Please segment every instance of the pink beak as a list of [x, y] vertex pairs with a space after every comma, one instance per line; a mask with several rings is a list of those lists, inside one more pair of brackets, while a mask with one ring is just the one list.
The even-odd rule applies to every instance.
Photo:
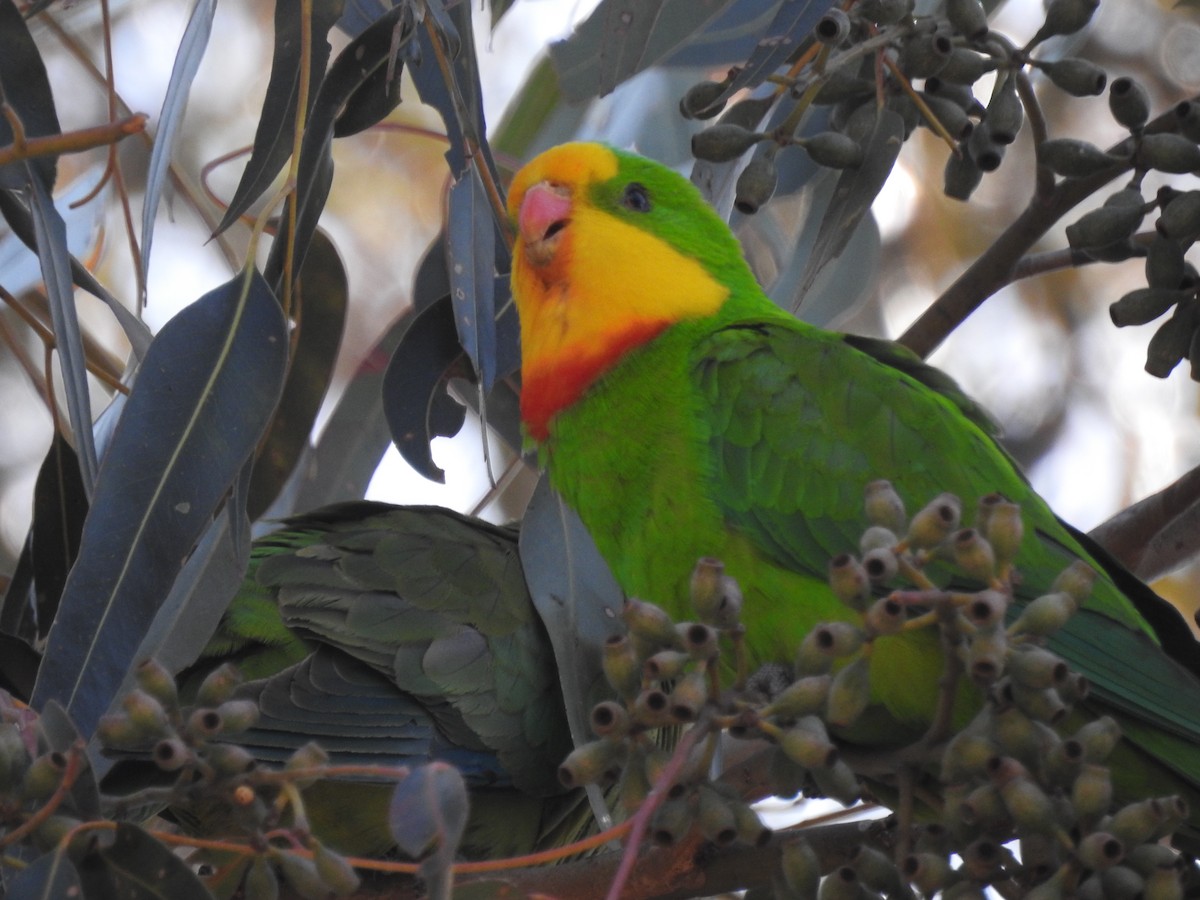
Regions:
[[554, 185], [548, 182], [539, 182], [528, 189], [522, 201], [518, 217], [518, 226], [522, 240], [527, 244], [548, 240], [560, 231], [569, 221], [572, 205], [568, 189]]

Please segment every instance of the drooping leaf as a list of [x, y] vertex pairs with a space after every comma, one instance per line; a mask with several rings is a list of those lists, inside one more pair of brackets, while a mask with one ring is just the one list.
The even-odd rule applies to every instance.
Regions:
[[485, 393], [490, 392], [496, 376], [496, 339], [493, 294], [496, 234], [490, 205], [475, 167], [471, 164], [450, 189], [446, 249], [447, 265], [456, 325], [461, 345], [478, 374]]
[[839, 177], [828, 211], [822, 221], [803, 280], [796, 294], [802, 298], [825, 265], [841, 254], [887, 179], [899, 154], [904, 138], [904, 121], [898, 112], [884, 108], [877, 111], [872, 132], [861, 141], [864, 152], [863, 162], [856, 168], [844, 170]]
[[[60, 133], [60, 127], [45, 65], [23, 17], [12, 0], [0, 0], [0, 99], [7, 103], [20, 122], [25, 138], [52, 136]], [[25, 187], [31, 173], [46, 193], [54, 189], [57, 156], [45, 155], [0, 167], [0, 188], [19, 190]], [[0, 117], [0, 146], [12, 144], [14, 137], [13, 128], [6, 118]]]
[[413, 316], [388, 365], [383, 384], [384, 411], [394, 442], [405, 461], [426, 478], [444, 484], [446, 474], [433, 461], [430, 447], [433, 437], [453, 437], [461, 428], [465, 418], [464, 408], [446, 394], [445, 385], [452, 376], [470, 377], [469, 367], [458, 340], [451, 298], [447, 297]]
[[793, 55], [801, 42], [810, 36], [816, 24], [834, 5], [835, 0], [783, 0], [766, 31], [761, 34], [755, 47], [749, 58], [725, 90], [721, 99], [727, 98], [739, 90], [756, 87], [777, 70]]
[[66, 852], [50, 852], [44, 854], [9, 878], [5, 879], [6, 897], [16, 900], [58, 900], [56, 898], [85, 897], [78, 872]]
[[[286, 264], [301, 265], [329, 193], [333, 175], [331, 147], [336, 119], [348, 100], [381, 68], [386, 69], [393, 57], [411, 38], [413, 31], [408, 5], [403, 5], [391, 11], [356, 38], [340, 53], [321, 82], [308, 117], [297, 166], [295, 191], [288, 198], [288, 209], [281, 218], [281, 227], [264, 268], [264, 276], [272, 287], [278, 290], [282, 287]], [[296, 211], [296, 224], [293, 235], [290, 208], [294, 204]]]
[[451, 867], [465, 828], [469, 806], [466, 784], [457, 769], [445, 763], [434, 762], [415, 769], [396, 786], [389, 810], [389, 824], [392, 835], [401, 851], [415, 858], [425, 857], [421, 864], [421, 874], [426, 883], [428, 896], [436, 900], [450, 897], [452, 886]]
[[720, 13], [732, 0], [653, 0], [649, 3], [630, 0], [604, 0], [569, 38], [551, 45], [550, 54], [558, 74], [562, 92], [569, 102], [579, 102], [610, 93], [617, 85], [662, 59]]
[[298, 330], [281, 399], [266, 437], [256, 452], [249, 490], [248, 513], [250, 520], [256, 520], [271, 504], [288, 479], [308, 442], [317, 415], [330, 384], [345, 325], [349, 286], [344, 265], [329, 236], [318, 229], [303, 263], [293, 301]]
[[216, 0], [195, 0], [189, 20], [178, 48], [159, 119], [147, 173], [142, 218], [141, 265], [143, 284], [147, 278], [156, 216], [182, 122], [190, 88], [206, 50], [216, 9]]
[[709, 68], [725, 64], [740, 63], [748, 59], [762, 35], [768, 32], [782, 0], [734, 0], [734, 2], [664, 60], [663, 66], [697, 66]]
[[151, 346], [110, 443], [85, 527], [79, 557], [67, 581], [33, 699], [37, 707], [52, 699], [62, 702], [82, 733], [89, 736], [114, 695], [154, 615], [221, 500], [261, 436], [281, 391], [287, 352], [286, 330], [277, 301], [257, 272], [247, 277], [241, 274], [184, 309], [163, 328]]
[[306, 102], [310, 111], [316, 96], [315, 86], [319, 84], [332, 50], [326, 36], [341, 14], [344, 0], [313, 0], [310, 27], [311, 38], [311, 58], [303, 60], [301, 6], [284, 2], [276, 3], [274, 24], [275, 38], [272, 68], [251, 154], [230, 204], [216, 230], [219, 234], [240, 217], [269, 187], [291, 154], [294, 142], [302, 67], [308, 66], [311, 86]]
[[115, 841], [97, 852], [104, 865], [104, 872], [115, 890], [113, 896], [146, 900], [212, 900], [212, 895], [200, 880], [186, 861], [139, 826], [123, 822], [117, 824]]
[[94, 489], [98, 465], [92, 429], [91, 406], [82, 336], [79, 326], [71, 274], [71, 260], [67, 245], [66, 227], [45, 185], [32, 176], [27, 182], [27, 192], [34, 228], [37, 249], [50, 308], [57, 353], [62, 373], [70, 422], [79, 451], [80, 469], [85, 489], [89, 493]]
[[37, 638], [44, 638], [55, 616], [67, 575], [77, 556], [88, 505], [76, 454], [60, 433], [56, 431], [35, 483], [30, 549], [33, 572], [37, 619]]

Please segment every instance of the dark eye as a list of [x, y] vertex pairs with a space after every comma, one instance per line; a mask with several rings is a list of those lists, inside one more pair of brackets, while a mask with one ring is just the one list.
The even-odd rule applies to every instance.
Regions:
[[634, 182], [625, 187], [621, 200], [622, 205], [634, 212], [649, 212], [651, 208], [651, 201], [648, 191], [642, 184]]

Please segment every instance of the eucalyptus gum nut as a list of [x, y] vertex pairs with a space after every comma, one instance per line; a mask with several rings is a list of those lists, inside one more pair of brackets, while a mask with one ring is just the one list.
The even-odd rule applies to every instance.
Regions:
[[1184, 242], [1189, 242], [1200, 236], [1200, 190], [1191, 190], [1176, 195], [1163, 207], [1156, 225], [1158, 232], [1165, 237]]
[[901, 117], [904, 129], [903, 136], [906, 140], [922, 121], [922, 116], [916, 105], [907, 94], [895, 94], [888, 97], [885, 102], [885, 107]]
[[266, 856], [261, 855], [256, 858], [247, 871], [243, 887], [243, 894], [247, 900], [276, 900], [279, 894], [279, 884], [274, 867]]
[[113, 748], [130, 748], [140, 746], [145, 743], [145, 738], [140, 728], [135, 725], [127, 713], [123, 712], [105, 714], [100, 717], [97, 727], [97, 736], [103, 746]]
[[947, 0], [945, 11], [952, 27], [969, 41], [977, 41], [986, 36], [989, 29], [987, 15], [980, 0]]
[[1112, 803], [1113, 791], [1110, 772], [1107, 767], [1091, 763], [1084, 763], [1071, 788], [1071, 802], [1081, 820], [1094, 822], [1107, 813]]
[[888, 597], [879, 599], [866, 610], [863, 616], [863, 624], [871, 636], [877, 636], [897, 634], [903, 629], [907, 618], [903, 605]]
[[990, 172], [996, 170], [1002, 162], [1005, 151], [1005, 145], [994, 140], [991, 135], [986, 119], [974, 128], [965, 143], [968, 152], [978, 167], [984, 172]]
[[162, 704], [150, 694], [139, 688], [129, 692], [122, 700], [122, 706], [133, 725], [144, 738], [161, 738], [166, 736], [171, 729], [168, 715]]
[[824, 45], [837, 46], [849, 36], [851, 25], [850, 18], [842, 9], [835, 7], [824, 14], [813, 29], [813, 36]]
[[1148, 841], [1156, 834], [1164, 819], [1164, 814], [1158, 797], [1129, 804], [1117, 810], [1108, 822], [1107, 830], [1129, 847]]
[[1028, 892], [1023, 895], [1023, 900], [1057, 900], [1065, 896], [1064, 887], [1065, 874], [1056, 871], [1048, 878], [1033, 886]]
[[1144, 325], [1162, 316], [1173, 306], [1187, 296], [1188, 292], [1158, 287], [1150, 287], [1136, 289], [1127, 293], [1110, 305], [1109, 312], [1113, 324], [1119, 327]]
[[22, 797], [27, 800], [42, 800], [51, 796], [60, 784], [66, 767], [66, 761], [60, 752], [52, 751], [35, 758], [23, 774], [21, 789]]
[[195, 705], [202, 707], [216, 707], [229, 698], [233, 692], [242, 682], [241, 672], [232, 663], [226, 663], [209, 673], [202, 682], [195, 699]]
[[691, 722], [696, 719], [708, 698], [707, 682], [703, 671], [698, 669], [689, 673], [677, 682], [669, 697], [672, 717], [679, 722]]
[[920, 852], [907, 856], [902, 865], [902, 873], [905, 879], [925, 894], [931, 896], [944, 888], [949, 880], [952, 871], [948, 858], [943, 855], [926, 852]]
[[1002, 627], [995, 627], [975, 633], [969, 644], [965, 661], [969, 677], [977, 684], [986, 685], [995, 681], [1004, 670], [1004, 663], [1007, 652], [1007, 635]]
[[1200, 104], [1193, 100], [1187, 100], [1177, 104], [1173, 110], [1176, 124], [1180, 134], [1191, 140], [1200, 142]]
[[638, 659], [632, 643], [628, 635], [609, 636], [603, 647], [602, 658], [602, 669], [611, 687], [621, 696], [627, 698], [636, 694], [640, 687], [642, 667]]
[[159, 701], [168, 712], [178, 715], [178, 696], [176, 684], [173, 676], [163, 665], [152, 657], [141, 662], [135, 669], [135, 678], [139, 687]]
[[915, 35], [900, 47], [898, 59], [899, 66], [910, 79], [927, 78], [936, 75], [948, 62], [954, 50], [953, 43], [948, 35], [939, 33]]
[[593, 733], [602, 738], [620, 737], [627, 733], [630, 727], [630, 714], [624, 705], [610, 700], [599, 702], [592, 708], [589, 718], [589, 724]]
[[1149, 118], [1150, 110], [1149, 96], [1144, 87], [1131, 77], [1123, 76], [1112, 81], [1109, 90], [1109, 105], [1110, 111], [1117, 123], [1131, 130], [1140, 129]]
[[1056, 817], [1049, 797], [1029, 776], [1019, 776], [1009, 780], [999, 787], [1000, 796], [1009, 814], [1019, 830], [1037, 833], [1051, 831], [1056, 827]]
[[693, 135], [691, 139], [692, 154], [698, 159], [718, 163], [731, 161], [737, 159], [763, 139], [761, 134], [738, 125], [721, 122], [711, 126]]
[[809, 781], [809, 771], [793, 760], [779, 747], [769, 758], [767, 777], [767, 785], [773, 795], [786, 798], [794, 797], [802, 792]]
[[665, 801], [655, 813], [651, 825], [651, 838], [655, 844], [661, 847], [670, 847], [680, 842], [692, 828], [693, 813], [687, 801], [681, 798]]
[[832, 765], [822, 768], [815, 768], [810, 773], [818, 792], [824, 796], [839, 801], [848, 807], [862, 799], [862, 787], [856, 775], [849, 765], [839, 758]]
[[858, 874], [861, 881], [870, 888], [877, 891], [890, 894], [901, 890], [900, 873], [892, 859], [871, 846], [864, 844], [859, 844], [851, 849], [849, 862]]
[[625, 600], [621, 614], [631, 634], [663, 647], [676, 647], [677, 639], [674, 623], [669, 615], [659, 607], [653, 604], [633, 598]]
[[735, 799], [728, 799], [727, 802], [733, 814], [737, 840], [754, 847], [765, 847], [770, 841], [774, 833], [772, 829], [764, 824], [753, 809], [747, 804]]
[[1157, 234], [1147, 248], [1145, 271], [1148, 287], [1171, 290], [1178, 289], [1183, 282], [1186, 270], [1184, 252], [1179, 242]]
[[976, 627], [986, 629], [1002, 625], [1005, 613], [1009, 604], [1008, 597], [999, 591], [989, 589], [977, 593], [967, 605], [964, 611], [967, 617]]
[[671, 723], [670, 700], [666, 693], [658, 689], [648, 689], [637, 694], [631, 713], [635, 722], [644, 727], [651, 728]]
[[795, 725], [778, 735], [778, 745], [787, 756], [799, 765], [807, 769], [825, 768], [836, 762], [838, 755], [837, 749], [830, 740], [820, 719], [812, 715], [802, 717]]
[[1075, 854], [1084, 868], [1096, 871], [1102, 871], [1120, 863], [1124, 858], [1124, 847], [1121, 841], [1106, 832], [1092, 832], [1081, 839], [1076, 847]]
[[1148, 343], [1145, 371], [1155, 377], [1164, 378], [1187, 356], [1195, 331], [1195, 317], [1188, 306], [1180, 303], [1172, 317], [1158, 327]]
[[19, 784], [30, 760], [22, 738], [19, 727], [13, 722], [0, 723], [0, 794], [6, 793]]
[[1106, 760], [1120, 740], [1121, 732], [1119, 724], [1110, 716], [1103, 716], [1083, 725], [1072, 737], [1081, 747], [1084, 760], [1089, 763], [1100, 763]]
[[242, 732], [252, 727], [259, 721], [260, 711], [257, 703], [251, 700], [240, 699], [227, 701], [219, 706], [216, 711], [222, 721], [221, 732], [227, 734], [234, 734]]
[[987, 539], [972, 528], [960, 529], [954, 536], [952, 546], [955, 564], [969, 576], [986, 582], [992, 578], [995, 573], [995, 555], [991, 546]]
[[770, 200], [777, 186], [778, 174], [774, 161], [767, 156], [753, 158], [740, 175], [736, 183], [734, 204], [738, 211], [748, 215], [755, 213]]
[[[314, 741], [310, 741], [295, 750], [285, 763], [284, 770], [288, 772], [294, 772], [325, 767], [329, 762], [329, 755], [327, 751]], [[302, 779], [295, 779], [295, 784], [302, 789], [309, 787], [319, 779], [315, 775]]]
[[985, 110], [968, 85], [952, 83], [937, 77], [926, 79], [923, 93], [929, 97], [951, 102], [969, 115], [982, 116]]
[[1123, 863], [1145, 877], [1156, 869], [1163, 867], [1170, 867], [1178, 864], [1179, 856], [1171, 847], [1158, 843], [1144, 843], [1128, 849]]
[[833, 658], [838, 658], [851, 655], [860, 649], [865, 639], [865, 635], [859, 627], [851, 623], [838, 621], [819, 625], [814, 630], [816, 645], [821, 652]]
[[1118, 164], [1119, 160], [1089, 142], [1068, 138], [1045, 140], [1038, 149], [1038, 161], [1056, 174], [1065, 177], [1086, 177], [1106, 170]]
[[152, 757], [154, 762], [161, 771], [177, 771], [195, 758], [185, 743], [177, 737], [162, 740], [157, 743], [152, 752]]
[[1004, 82], [1002, 87], [994, 94], [987, 108], [986, 119], [992, 140], [1000, 144], [1007, 145], [1013, 143], [1024, 121], [1024, 109], [1016, 90], [1015, 77], [1010, 75]]
[[[974, 127], [966, 112], [957, 104], [937, 95], [925, 93], [923, 99], [925, 103], [942, 127], [956, 140], [962, 140], [969, 136]], [[931, 129], [935, 126], [923, 115], [918, 123]]]
[[654, 681], [670, 680], [681, 674], [685, 667], [692, 661], [692, 657], [683, 651], [669, 650], [661, 650], [650, 657], [643, 663], [643, 671], [645, 678]]
[[996, 68], [996, 61], [990, 57], [965, 48], [955, 48], [938, 71], [936, 76], [943, 82], [961, 85], [972, 85], [984, 75]]
[[803, 140], [802, 146], [815, 163], [828, 168], [841, 169], [857, 167], [863, 160], [863, 150], [859, 144], [847, 136], [833, 131], [825, 131]]
[[830, 670], [833, 658], [821, 648], [818, 636], [819, 628], [814, 628], [803, 639], [797, 651], [794, 667], [798, 676], [809, 676], [822, 675]]
[[573, 750], [558, 768], [558, 780], [568, 789], [599, 782], [608, 775], [615, 765], [619, 763], [624, 753], [624, 746], [621, 742], [605, 739], [598, 739]]
[[964, 848], [961, 854], [966, 874], [975, 881], [986, 881], [997, 869], [1003, 857], [1000, 845], [990, 838], [984, 837], [973, 841]]
[[1033, 39], [1035, 43], [1052, 36], [1072, 34], [1078, 31], [1088, 24], [1101, 0], [1050, 0], [1046, 12], [1046, 20]]
[[1146, 168], [1172, 174], [1188, 174], [1200, 168], [1200, 146], [1182, 135], [1170, 133], [1144, 135], [1139, 142], [1135, 157], [1135, 161], [1139, 168]]
[[812, 101], [814, 105], [831, 105], [851, 100], [863, 100], [872, 96], [874, 92], [874, 86], [870, 81], [843, 73], [840, 69], [826, 75], [826, 79], [817, 91]]
[[781, 848], [781, 866], [785, 882], [789, 888], [805, 898], [815, 897], [821, 877], [821, 868], [819, 858], [807, 840], [801, 840], [786, 842]]
[[1056, 724], [1066, 717], [1069, 711], [1055, 690], [1049, 689], [1041, 690], [1030, 688], [1014, 680], [1010, 686], [1014, 701], [1019, 708], [1035, 721]]
[[1053, 84], [1070, 95], [1078, 97], [1097, 96], [1103, 93], [1107, 84], [1107, 75], [1101, 67], [1083, 59], [1067, 57], [1053, 62], [1037, 64], [1039, 68], [1044, 72]]
[[[859, 540], [859, 548], [861, 553], [866, 553], [876, 549], [884, 549], [891, 550], [901, 541], [895, 530], [881, 525], [872, 525], [865, 530]], [[900, 530], [903, 530], [904, 521], [900, 521]]]
[[869, 660], [863, 656], [859, 656], [836, 673], [830, 688], [826, 713], [829, 723], [835, 727], [847, 727], [857, 720], [870, 702], [870, 677]]
[[904, 503], [890, 481], [879, 479], [866, 486], [863, 508], [872, 526], [882, 528], [893, 534], [904, 531], [907, 515], [904, 508]]
[[869, 591], [868, 575], [862, 565], [853, 555], [842, 553], [830, 560], [828, 579], [831, 590], [841, 602], [855, 608], [860, 608]]
[[247, 750], [239, 745], [215, 743], [208, 746], [203, 755], [206, 762], [222, 777], [234, 777], [246, 774], [256, 768], [257, 762]]
[[274, 855], [284, 880], [296, 893], [306, 898], [320, 898], [329, 896], [331, 890], [318, 872], [315, 861], [309, 858], [288, 851], [280, 851]]
[[1039, 876], [1043, 879], [1058, 870], [1062, 860], [1062, 849], [1056, 838], [1043, 832], [1027, 832], [1020, 837], [1020, 856], [1023, 866], [1027, 873], [1035, 878]]
[[799, 679], [786, 688], [761, 710], [760, 715], [764, 717], [778, 716], [785, 718], [792, 718], [819, 713], [824, 707], [832, 681], [830, 675], [815, 675]]
[[683, 118], [706, 120], [714, 117], [722, 111], [725, 105], [724, 101], [718, 101], [725, 89], [725, 84], [721, 82], [709, 81], [704, 81], [690, 87], [680, 101], [680, 111]]
[[863, 566], [871, 582], [877, 584], [884, 584], [894, 579], [899, 572], [899, 563], [895, 553], [890, 548], [878, 547], [867, 552], [863, 558]]
[[960, 731], [947, 745], [943, 753], [941, 765], [941, 779], [943, 783], [952, 783], [978, 776], [985, 772], [989, 760], [996, 755], [997, 749], [996, 744], [986, 736]]
[[719, 639], [717, 631], [709, 625], [698, 622], [677, 624], [676, 630], [684, 650], [695, 660], [706, 660], [714, 658], [719, 652]]
[[1108, 900], [1142, 900], [1145, 883], [1143, 877], [1128, 867], [1121, 865], [1116, 865], [1099, 874], [1104, 896]]
[[354, 893], [360, 885], [360, 879], [354, 869], [344, 857], [334, 852], [318, 841], [313, 840], [310, 847], [317, 872], [325, 884], [334, 894], [342, 896]]
[[730, 106], [720, 120], [719, 125], [739, 126], [751, 130], [756, 130], [775, 102], [774, 93], [766, 96], [746, 98]]
[[821, 881], [817, 894], [818, 900], [859, 900], [860, 894], [863, 888], [854, 869], [848, 866], [840, 866], [828, 875]]
[[1025, 645], [1015, 650], [1008, 659], [1007, 670], [1013, 681], [1033, 690], [1042, 690], [1057, 686], [1066, 680], [1069, 670], [1065, 662], [1055, 654], [1040, 647]]
[[1125, 240], [1135, 232], [1146, 215], [1142, 207], [1119, 205], [1102, 207], [1087, 213], [1071, 225], [1067, 226], [1066, 233], [1070, 245], [1077, 249], [1085, 249], [1103, 246]]
[[737, 624], [744, 599], [736, 580], [726, 575], [722, 562], [712, 558], [704, 558], [699, 561], [693, 571], [690, 583], [690, 594], [693, 607], [701, 621], [719, 628], [730, 628]]
[[1144, 900], [1179, 900], [1185, 895], [1180, 880], [1179, 873], [1174, 867], [1159, 867], [1146, 876], [1143, 891]]
[[696, 810], [695, 819], [701, 834], [708, 840], [717, 846], [728, 846], [738, 838], [737, 824], [732, 810], [727, 800], [713, 790], [702, 785], [696, 789]]
[[944, 172], [943, 191], [949, 198], [966, 201], [982, 181], [983, 171], [965, 149], [961, 148], [958, 154], [950, 153]]
[[943, 493], [931, 501], [914, 515], [905, 538], [913, 547], [928, 548], [938, 544], [958, 528], [961, 520], [961, 500], [952, 494]]

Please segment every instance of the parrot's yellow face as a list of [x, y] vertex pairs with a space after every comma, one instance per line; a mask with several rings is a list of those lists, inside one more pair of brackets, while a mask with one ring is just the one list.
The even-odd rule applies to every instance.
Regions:
[[508, 209], [517, 231], [511, 285], [521, 321], [523, 367], [522, 414], [533, 438], [545, 440], [552, 415], [574, 402], [589, 385], [629, 351], [651, 339], [677, 320], [714, 314], [730, 291], [673, 239], [700, 200], [685, 180], [657, 165], [598, 144], [575, 143], [558, 146], [538, 156], [517, 173], [509, 191]]

